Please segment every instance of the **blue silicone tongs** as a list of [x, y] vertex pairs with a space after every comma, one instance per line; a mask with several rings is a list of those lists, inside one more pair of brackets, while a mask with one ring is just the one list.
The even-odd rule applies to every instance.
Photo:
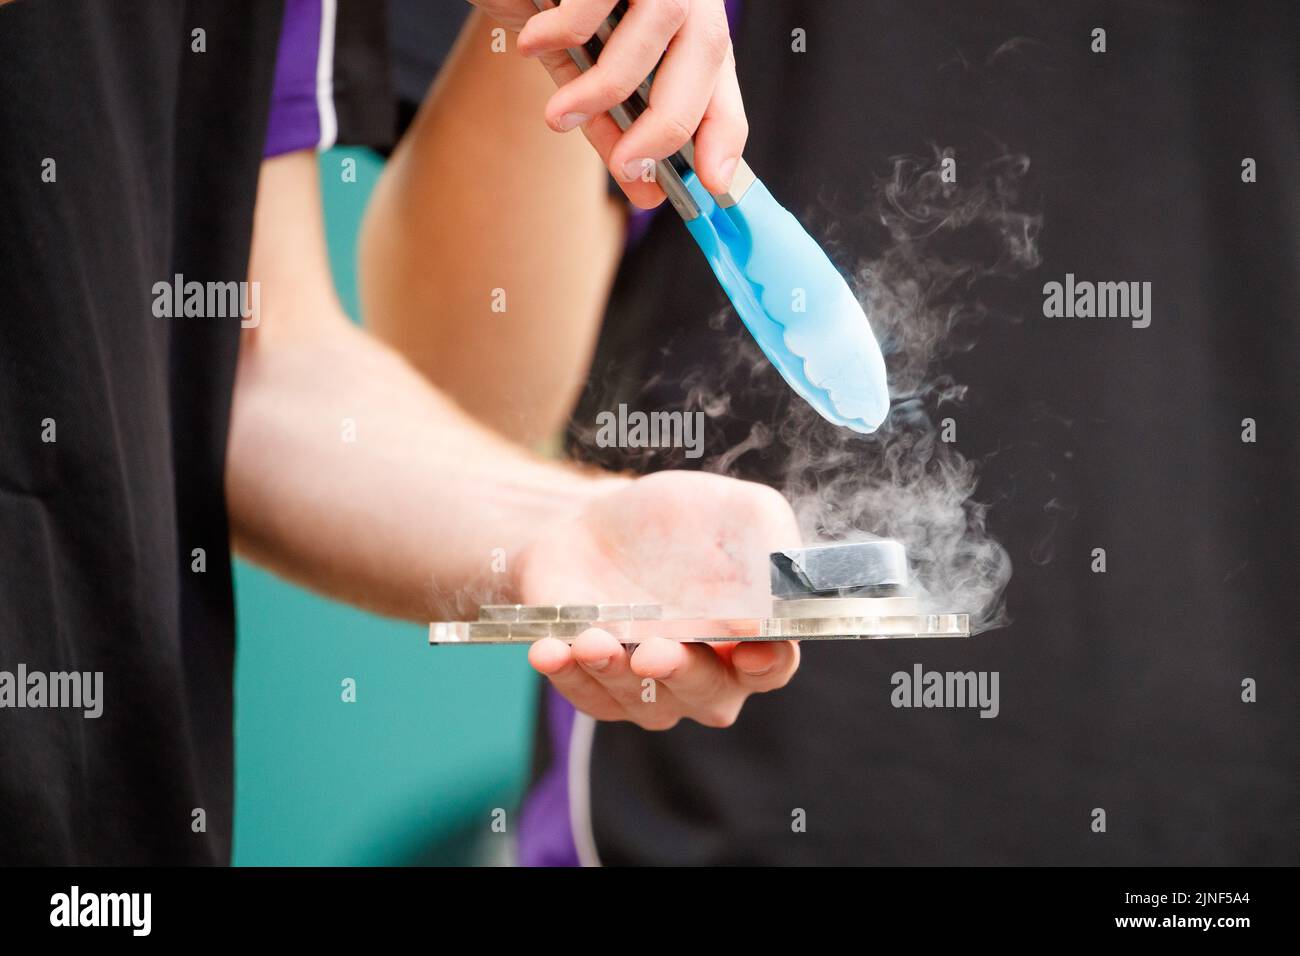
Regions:
[[[680, 151], [656, 164], [655, 177], [705, 256], [728, 298], [762, 351], [794, 391], [827, 420], [862, 433], [873, 433], [889, 412], [889, 396], [884, 359], [864, 311], [843, 276], [793, 215], [781, 206], [741, 158], [727, 194], [710, 195], [695, 176], [693, 142], [688, 142]], [[628, 7], [620, 1], [596, 35], [583, 47], [568, 50], [570, 58], [583, 71], [594, 65], [608, 37]], [[648, 106], [652, 74], [630, 99], [609, 111], [620, 128], [627, 129]], [[540, 10], [554, 5], [550, 0], [533, 0]]]

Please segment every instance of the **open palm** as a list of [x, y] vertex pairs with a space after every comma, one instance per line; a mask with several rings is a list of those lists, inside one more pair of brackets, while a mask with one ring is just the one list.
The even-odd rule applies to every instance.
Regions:
[[[768, 613], [768, 552], [798, 545], [798, 529], [791, 508], [779, 494], [763, 486], [705, 474], [666, 471], [624, 484], [590, 502], [580, 513], [545, 527], [521, 555], [519, 583], [523, 600], [532, 603], [655, 603], [669, 615], [764, 616]], [[786, 683], [798, 665], [797, 647], [787, 642], [736, 645], [686, 644], [659, 639], [644, 642], [630, 655], [610, 634], [592, 629], [570, 646], [555, 640], [540, 641], [531, 649], [530, 660], [574, 705], [600, 719], [630, 719], [654, 730], [669, 727], [685, 716], [711, 726], [729, 726], [749, 693], [773, 689]], [[652, 701], [646, 699], [646, 678], [660, 682]]]

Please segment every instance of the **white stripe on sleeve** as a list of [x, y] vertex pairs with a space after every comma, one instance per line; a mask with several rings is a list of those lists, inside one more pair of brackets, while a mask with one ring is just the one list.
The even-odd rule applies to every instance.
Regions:
[[337, 0], [321, 0], [320, 38], [316, 77], [316, 93], [320, 130], [320, 139], [317, 145], [318, 150], [326, 150], [333, 146], [337, 138], [338, 124], [334, 101], [334, 84], [333, 67], [337, 6]]

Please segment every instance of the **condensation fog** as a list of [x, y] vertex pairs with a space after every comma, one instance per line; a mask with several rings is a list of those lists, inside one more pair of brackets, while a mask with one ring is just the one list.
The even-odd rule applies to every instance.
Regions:
[[[800, 400], [784, 404], [780, 420], [755, 425], [745, 440], [707, 460], [708, 470], [731, 474], [743, 456], [758, 449], [779, 461], [780, 487], [795, 508], [806, 543], [860, 540], [875, 534], [904, 542], [912, 564], [914, 589], [926, 610], [970, 612], [973, 632], [1007, 624], [1004, 594], [1012, 572], [1009, 554], [987, 531], [987, 506], [978, 500], [978, 466], [941, 438], [944, 418], [959, 419], [966, 390], [943, 370], [943, 358], [975, 347], [987, 311], [979, 300], [977, 282], [998, 277], [1011, 279], [1038, 264], [1037, 234], [1041, 218], [1023, 209], [1019, 192], [1030, 161], [1021, 155], [1001, 155], [976, 170], [963, 164], [959, 183], [944, 183], [939, 170], [947, 152], [936, 149], [932, 156], [895, 158], [890, 174], [874, 182], [872, 210], [887, 238], [881, 256], [860, 263], [852, 281], [885, 354], [890, 376], [891, 415], [878, 432], [868, 437], [828, 425]], [[689, 378], [689, 405], [714, 418], [728, 415], [730, 389], [757, 387], [764, 360], [732, 314], [716, 318], [735, 325], [737, 346], [729, 367], [696, 370]]]

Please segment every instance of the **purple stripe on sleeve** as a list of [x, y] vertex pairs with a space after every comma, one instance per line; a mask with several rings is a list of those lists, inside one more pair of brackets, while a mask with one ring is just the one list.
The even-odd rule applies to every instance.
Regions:
[[316, 78], [321, 34], [322, 0], [286, 0], [275, 73], [272, 98], [264, 156], [269, 157], [303, 149], [314, 149], [320, 141], [320, 119], [318, 111]]
[[548, 732], [552, 762], [524, 802], [520, 820], [519, 863], [524, 866], [576, 866], [580, 865], [571, 825], [568, 774], [571, 738], [575, 715], [574, 708], [548, 684], [545, 689]]

